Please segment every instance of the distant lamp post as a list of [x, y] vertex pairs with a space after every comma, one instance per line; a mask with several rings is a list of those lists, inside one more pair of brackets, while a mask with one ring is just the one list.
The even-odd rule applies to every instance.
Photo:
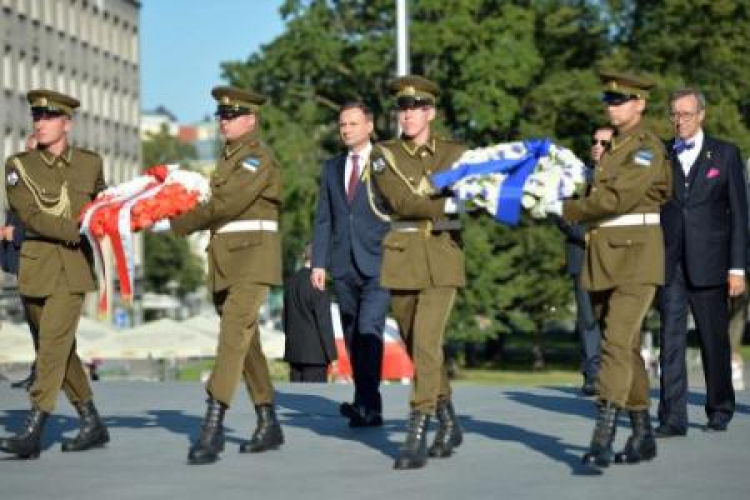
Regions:
[[[181, 301], [177, 298], [177, 291], [180, 285], [176, 280], [170, 280], [166, 283], [165, 288], [167, 289], [169, 296], [173, 299], [178, 303]], [[171, 314], [172, 319], [177, 319], [179, 312], [179, 307], [175, 307], [171, 309]]]
[[170, 296], [175, 297], [178, 289], [179, 289], [179, 284], [176, 280], [172, 279], [166, 283], [165, 287], [167, 290]]

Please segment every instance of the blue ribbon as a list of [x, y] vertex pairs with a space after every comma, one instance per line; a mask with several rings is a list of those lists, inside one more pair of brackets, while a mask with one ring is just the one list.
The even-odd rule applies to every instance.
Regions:
[[550, 138], [525, 140], [523, 142], [526, 152], [521, 158], [507, 159], [502, 157], [478, 163], [461, 163], [454, 168], [431, 175], [432, 184], [439, 190], [451, 186], [467, 177], [476, 175], [502, 173], [507, 175], [499, 193], [495, 216], [496, 221], [510, 225], [517, 225], [520, 219], [521, 209], [521, 198], [523, 194], [523, 187], [528, 177], [533, 171], [539, 159], [548, 154], [551, 143]]

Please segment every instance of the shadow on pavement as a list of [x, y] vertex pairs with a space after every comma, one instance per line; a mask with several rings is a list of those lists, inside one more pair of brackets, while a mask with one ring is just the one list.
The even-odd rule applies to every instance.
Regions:
[[279, 416], [282, 426], [289, 426], [303, 428], [322, 436], [361, 443], [391, 458], [396, 458], [398, 451], [398, 443], [390, 440], [389, 436], [394, 432], [403, 431], [406, 425], [404, 420], [385, 420], [383, 427], [359, 428], [349, 428], [347, 419], [339, 415], [339, 402], [318, 395], [285, 393], [278, 391], [276, 400], [280, 409]]

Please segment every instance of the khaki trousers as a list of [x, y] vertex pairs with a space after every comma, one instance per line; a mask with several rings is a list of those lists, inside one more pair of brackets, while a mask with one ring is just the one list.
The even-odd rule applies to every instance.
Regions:
[[251, 399], [255, 405], [271, 404], [273, 400], [273, 391], [267, 361], [262, 351], [258, 326], [258, 312], [268, 293], [268, 286], [252, 283], [238, 283], [213, 295], [214, 303], [220, 318], [220, 326], [219, 341], [214, 368], [207, 385], [209, 395], [229, 407], [241, 376], [243, 376]]
[[456, 288], [436, 287], [419, 290], [392, 290], [391, 301], [392, 310], [408, 352], [414, 364], [415, 372], [411, 393], [410, 403], [411, 409], [430, 414], [434, 413], [438, 399], [449, 399], [452, 395], [446, 367], [444, 363], [443, 344], [445, 329], [456, 295]]
[[652, 304], [656, 291], [656, 285], [638, 285], [634, 284], [619, 286], [610, 290], [592, 292], [592, 298], [595, 314], [600, 323], [603, 334], [601, 364], [598, 378], [599, 400], [610, 402], [621, 409], [632, 410], [645, 410], [649, 408], [649, 381], [641, 351], [641, 331], [643, 322], [648, 311]]
[[93, 396], [86, 372], [75, 350], [75, 336], [85, 297], [83, 293], [71, 293], [67, 289], [61, 288], [48, 297], [21, 297], [28, 311], [28, 322], [39, 331], [39, 349], [37, 354], [36, 379], [30, 391], [30, 397], [34, 407], [50, 414], [55, 408], [58, 393], [62, 387], [70, 402], [75, 404], [88, 402]]

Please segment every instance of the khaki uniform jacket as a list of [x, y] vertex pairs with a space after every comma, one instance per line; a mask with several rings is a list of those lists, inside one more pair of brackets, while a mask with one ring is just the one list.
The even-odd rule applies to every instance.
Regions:
[[[370, 159], [371, 174], [378, 191], [390, 208], [392, 221], [416, 221], [424, 230], [407, 232], [390, 230], [384, 239], [381, 284], [384, 288], [399, 290], [418, 290], [436, 286], [445, 287], [460, 287], [465, 285], [465, 267], [460, 231], [429, 231], [429, 225], [438, 221], [458, 216], [445, 214], [446, 194], [428, 194], [419, 187], [425, 186], [431, 174], [450, 168], [466, 149], [462, 143], [432, 137], [425, 145], [417, 146], [405, 139], [394, 139], [376, 145]], [[386, 162], [378, 162], [378, 158], [383, 158]]]
[[171, 221], [172, 230], [178, 235], [186, 235], [199, 230], [210, 230], [212, 235], [208, 248], [209, 288], [214, 292], [223, 290], [239, 282], [247, 282], [272, 285], [281, 284], [281, 240], [279, 231], [251, 231], [216, 233], [221, 227], [230, 222], [248, 220], [278, 221], [282, 199], [282, 183], [280, 171], [270, 149], [252, 133], [227, 143], [210, 179], [211, 195], [207, 202]]
[[629, 284], [664, 284], [664, 243], [660, 224], [619, 226], [615, 227], [597, 227], [602, 221], [625, 214], [659, 214], [660, 208], [671, 196], [671, 167], [667, 159], [662, 141], [652, 132], [640, 124], [629, 131], [615, 136], [596, 169], [590, 192], [585, 198], [566, 201], [563, 206], [563, 217], [568, 222], [588, 222], [587, 245], [582, 280], [583, 286], [592, 291], [608, 290], [617, 286]]
[[[21, 247], [19, 274], [19, 290], [22, 295], [32, 297], [46, 297], [53, 293], [63, 277], [69, 291], [82, 293], [96, 290], [96, 281], [91, 250], [79, 234], [78, 217], [83, 207], [105, 188], [102, 160], [98, 154], [84, 149], [68, 147], [60, 156], [56, 157], [42, 150], [33, 150], [10, 157], [6, 163], [6, 188], [11, 208], [16, 212], [26, 229], [26, 238]], [[50, 206], [38, 199], [47, 199], [53, 202], [59, 198], [65, 184], [70, 201], [70, 216], [55, 216], [45, 211]], [[18, 163], [36, 188], [31, 188], [22, 177]], [[32, 189], [37, 190], [36, 198]]]

